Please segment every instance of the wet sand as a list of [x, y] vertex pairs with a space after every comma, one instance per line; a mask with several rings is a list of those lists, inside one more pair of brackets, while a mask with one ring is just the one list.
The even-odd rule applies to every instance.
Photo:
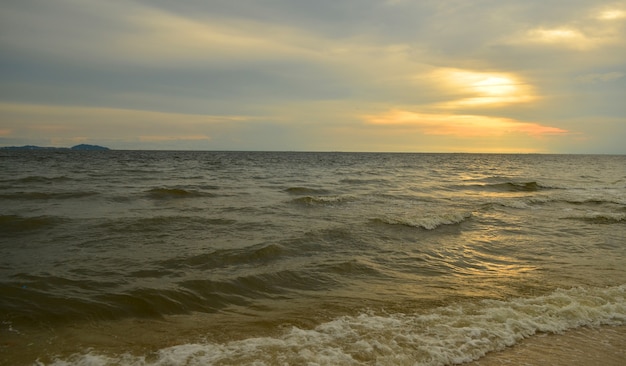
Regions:
[[594, 328], [586, 327], [569, 331], [562, 334], [539, 334], [524, 340], [513, 346], [499, 352], [490, 353], [478, 360], [465, 365], [471, 366], [498, 366], [503, 365], [520, 366], [537, 365], [568, 366], [572, 365], [599, 366], [619, 366], [626, 365], [626, 326], [606, 326]]

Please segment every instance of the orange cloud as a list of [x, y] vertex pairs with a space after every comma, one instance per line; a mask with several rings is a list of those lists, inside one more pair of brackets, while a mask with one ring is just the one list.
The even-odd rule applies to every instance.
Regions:
[[426, 114], [396, 109], [385, 113], [374, 115], [366, 115], [362, 117], [368, 124], [396, 127], [412, 128], [420, 130], [425, 134], [436, 135], [449, 135], [461, 137], [490, 137], [521, 133], [535, 137], [568, 133], [569, 131], [532, 122], [523, 122], [508, 118], [473, 115]]

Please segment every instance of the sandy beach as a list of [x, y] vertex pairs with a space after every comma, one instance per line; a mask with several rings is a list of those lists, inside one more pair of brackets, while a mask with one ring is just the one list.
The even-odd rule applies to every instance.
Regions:
[[607, 326], [595, 328], [586, 327], [569, 331], [562, 334], [540, 334], [526, 339], [519, 343], [500, 352], [489, 353], [479, 360], [469, 363], [470, 366], [484, 366], [507, 365], [515, 366], [530, 365], [583, 365], [622, 366], [626, 361], [626, 326], [618, 326], [614, 327]]

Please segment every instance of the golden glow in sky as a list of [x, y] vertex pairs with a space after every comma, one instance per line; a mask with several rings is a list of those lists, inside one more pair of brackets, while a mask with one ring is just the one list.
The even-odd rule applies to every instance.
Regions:
[[[370, 124], [386, 126], [390, 128], [412, 129], [426, 135], [453, 136], [466, 139], [470, 139], [475, 137], [496, 139], [506, 135], [514, 135], [538, 138], [544, 136], [567, 134], [567, 130], [556, 127], [546, 126], [536, 122], [521, 121], [511, 118], [476, 114], [494, 108], [519, 103], [528, 103], [537, 98], [532, 94], [532, 88], [519, 77], [511, 73], [491, 72], [481, 72], [457, 69], [440, 69], [433, 72], [431, 76], [432, 82], [444, 90], [449, 100], [422, 106], [422, 108], [409, 107], [411, 108], [395, 107], [382, 113], [363, 115], [363, 120]], [[474, 114], [466, 114], [465, 109], [475, 110]]]
[[553, 135], [567, 133], [568, 131], [555, 127], [543, 126], [537, 123], [521, 122], [507, 118], [472, 115], [438, 114], [425, 114], [402, 110], [393, 110], [379, 115], [368, 115], [363, 117], [368, 123], [380, 125], [411, 127], [430, 135], [452, 135], [465, 138], [478, 137], [497, 137], [509, 134], [516, 134], [520, 133], [531, 136]]
[[599, 17], [600, 19], [609, 20], [623, 19], [626, 18], [626, 11], [617, 9], [612, 9], [614, 10], [607, 10], [600, 13]]
[[444, 88], [452, 95], [459, 96], [457, 99], [442, 103], [441, 105], [449, 108], [464, 107], [496, 107], [508, 104], [528, 102], [534, 98], [532, 94], [532, 88], [518, 77], [510, 73], [486, 72], [478, 72], [465, 70], [451, 69], [443, 69], [434, 72], [435, 80], [440, 81]]

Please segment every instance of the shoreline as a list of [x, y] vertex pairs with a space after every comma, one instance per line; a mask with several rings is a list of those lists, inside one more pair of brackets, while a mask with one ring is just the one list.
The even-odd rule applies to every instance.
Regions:
[[[152, 358], [162, 352], [174, 354], [179, 350], [185, 353], [185, 348], [199, 348], [206, 352], [220, 352], [241, 344], [254, 345], [249, 341], [266, 339], [280, 343], [285, 340], [280, 334], [286, 329], [284, 325], [247, 323], [259, 329], [246, 335], [250, 330], [235, 329], [222, 333], [229, 328], [211, 326], [214, 320], [201, 313], [194, 316], [177, 316], [163, 320], [129, 319], [113, 323], [87, 324], [82, 327], [71, 326], [38, 334], [17, 332], [8, 338], [5, 332], [0, 353], [0, 364], [26, 365], [36, 363], [46, 365], [67, 362], [71, 364], [79, 363], [90, 357], [100, 359], [123, 360], [125, 354], [132, 359], [147, 357], [147, 365], [157, 360]], [[480, 358], [462, 364], [468, 366], [485, 366], [508, 365], [512, 366], [545, 365], [567, 366], [574, 365], [622, 366], [626, 357], [626, 325], [605, 325], [601, 326], [586, 326], [570, 329], [561, 333], [549, 333], [539, 332], [499, 351], [489, 352]], [[375, 358], [356, 360], [357, 364], [368, 365], [378, 357], [371, 355]], [[300, 332], [309, 332], [305, 326]], [[278, 332], [271, 335], [270, 329]]]
[[518, 342], [514, 345], [500, 351], [488, 353], [480, 359], [463, 364], [467, 366], [490, 366], [503, 365], [516, 366], [543, 365], [562, 366], [579, 365], [594, 366], [622, 366], [626, 360], [626, 325], [575, 328], [562, 333], [539, 333]]

